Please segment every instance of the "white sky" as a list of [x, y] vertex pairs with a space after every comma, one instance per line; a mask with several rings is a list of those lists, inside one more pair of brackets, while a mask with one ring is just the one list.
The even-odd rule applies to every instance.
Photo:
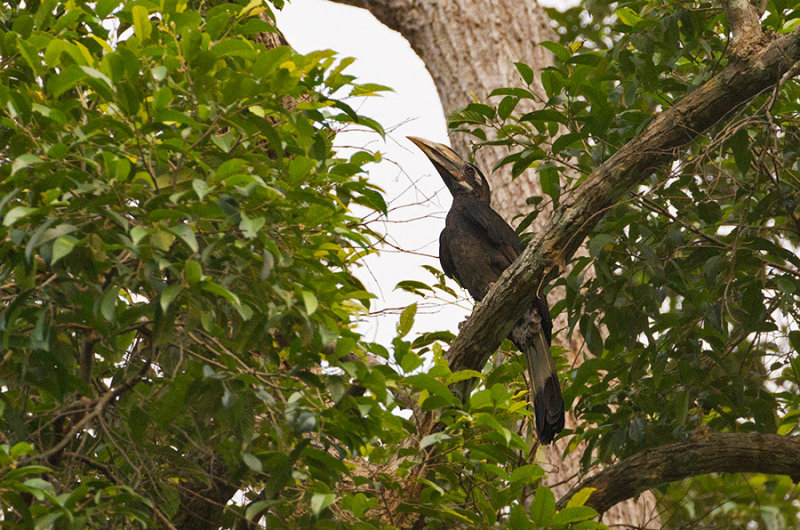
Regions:
[[[343, 147], [356, 146], [381, 152], [384, 162], [368, 166], [370, 181], [383, 188], [390, 211], [385, 223], [372, 227], [386, 234], [393, 245], [409, 252], [384, 247], [380, 253], [364, 260], [364, 266], [357, 274], [369, 290], [380, 297], [373, 301], [372, 311], [398, 309], [367, 320], [361, 328], [367, 338], [388, 346], [394, 336], [399, 310], [416, 300], [419, 306], [414, 332], [450, 329], [456, 333], [458, 324], [470, 313], [472, 303], [465, 291], [458, 306], [435, 301], [423, 307], [418, 297], [393, 289], [398, 281], [414, 279], [433, 284], [433, 278], [421, 265], [428, 264], [438, 268], [438, 239], [452, 198], [426, 157], [404, 137], [411, 135], [448, 144], [446, 124], [436, 89], [423, 63], [400, 34], [385, 27], [365, 10], [321, 0], [292, 0], [277, 16], [278, 26], [295, 49], [303, 53], [324, 49], [333, 49], [343, 57], [355, 57], [356, 61], [345, 71], [363, 82], [378, 83], [392, 88], [394, 92], [378, 97], [365, 98], [362, 103], [351, 102], [358, 112], [376, 119], [388, 131], [385, 142], [375, 133], [350, 132], [337, 136], [336, 144]], [[541, 2], [545, 5], [562, 4], [559, 0]]]

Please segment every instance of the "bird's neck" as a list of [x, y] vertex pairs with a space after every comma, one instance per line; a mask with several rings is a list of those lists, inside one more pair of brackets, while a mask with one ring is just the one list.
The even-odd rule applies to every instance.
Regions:
[[453, 195], [453, 203], [467, 204], [471, 204], [480, 203], [490, 207], [490, 199], [484, 199], [476, 194], [474, 193], [465, 192], [463, 193], [457, 193]]

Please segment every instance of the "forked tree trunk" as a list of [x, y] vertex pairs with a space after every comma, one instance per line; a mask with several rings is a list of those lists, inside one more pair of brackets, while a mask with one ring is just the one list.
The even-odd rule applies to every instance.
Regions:
[[[552, 63], [549, 53], [536, 43], [557, 39], [545, 11], [533, 0], [334, 0], [340, 3], [365, 8], [384, 24], [404, 36], [426, 65], [438, 90], [445, 116], [475, 100], [483, 101], [494, 88], [523, 85], [513, 63], [520, 60], [538, 71]], [[488, 175], [495, 162], [509, 153], [504, 148], [484, 148], [478, 154], [476, 162], [484, 171], [492, 184], [492, 201], [494, 208], [510, 222], [517, 215], [531, 210], [525, 201], [529, 196], [542, 193], [534, 170], [530, 170], [512, 181], [508, 167]], [[648, 491], [637, 500], [618, 503], [603, 516], [605, 524], [641, 527], [659, 527], [654, 499]], [[558, 499], [576, 482], [581, 451], [577, 450], [562, 462], [561, 455], [566, 445], [562, 442], [550, 447], [548, 455], [548, 479]], [[463, 155], [469, 154], [468, 137], [450, 134], [452, 146]], [[580, 345], [562, 333], [554, 341], [569, 351], [577, 352]], [[547, 223], [547, 215], [541, 215], [534, 221], [533, 230], [538, 230], [537, 223]], [[567, 414], [567, 428], [574, 426], [575, 418]], [[551, 306], [559, 296], [557, 292], [550, 295]], [[535, 91], [542, 94], [537, 75]], [[555, 328], [564, 327], [564, 321], [556, 321]]]

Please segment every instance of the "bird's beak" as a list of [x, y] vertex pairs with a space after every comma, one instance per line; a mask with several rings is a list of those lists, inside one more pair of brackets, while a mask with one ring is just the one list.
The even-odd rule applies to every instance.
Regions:
[[455, 184], [452, 180], [461, 180], [461, 175], [467, 162], [462, 159], [449, 147], [445, 145], [409, 135], [407, 138], [420, 148], [433, 164], [449, 188], [451, 184]]

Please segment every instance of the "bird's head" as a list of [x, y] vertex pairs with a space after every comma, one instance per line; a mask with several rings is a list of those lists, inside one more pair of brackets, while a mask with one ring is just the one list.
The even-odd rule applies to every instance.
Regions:
[[490, 189], [487, 180], [478, 168], [463, 159], [448, 146], [416, 137], [409, 136], [408, 139], [421, 149], [433, 164], [453, 196], [464, 194], [476, 196], [487, 204], [490, 204]]

